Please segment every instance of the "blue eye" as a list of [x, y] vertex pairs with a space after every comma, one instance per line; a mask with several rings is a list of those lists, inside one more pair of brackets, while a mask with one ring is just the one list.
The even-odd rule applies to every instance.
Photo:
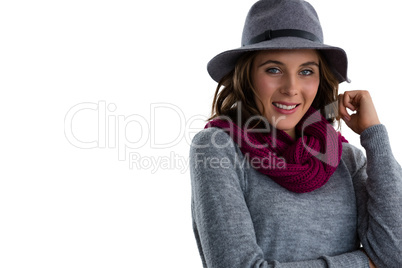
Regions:
[[277, 68], [270, 68], [265, 71], [268, 73], [275, 74], [279, 74], [280, 72], [281, 71]]
[[299, 73], [305, 76], [307, 76], [313, 74], [313, 71], [309, 70], [303, 70]]

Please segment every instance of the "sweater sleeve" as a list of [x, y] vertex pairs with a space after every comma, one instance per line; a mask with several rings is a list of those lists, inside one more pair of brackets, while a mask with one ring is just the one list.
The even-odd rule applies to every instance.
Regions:
[[384, 125], [375, 125], [365, 130], [360, 136], [362, 145], [366, 151], [367, 161], [362, 157], [363, 161], [363, 165], [354, 176], [358, 210], [358, 231], [361, 242], [365, 250], [377, 267], [402, 267], [402, 171], [400, 166], [395, 159], [392, 153], [387, 132]]
[[190, 152], [190, 169], [192, 189], [192, 209], [193, 227], [198, 247], [204, 267], [215, 268], [245, 268], [249, 267], [258, 268], [279, 267], [277, 268], [298, 267], [308, 268], [313, 267], [369, 267], [366, 255], [360, 250], [336, 256], [323, 256], [317, 259], [288, 263], [281, 263], [276, 260], [265, 260], [263, 251], [258, 245], [252, 221], [244, 195], [246, 188], [243, 167], [235, 162], [240, 152], [238, 147], [234, 145], [233, 141], [226, 133], [219, 129], [209, 128], [198, 133], [193, 140]]

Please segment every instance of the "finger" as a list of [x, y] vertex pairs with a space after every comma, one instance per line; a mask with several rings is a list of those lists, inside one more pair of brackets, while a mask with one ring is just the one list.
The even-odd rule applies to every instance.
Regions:
[[344, 94], [339, 94], [338, 99], [338, 105], [339, 113], [339, 117], [344, 119], [345, 121], [349, 121], [350, 119], [349, 113], [347, 112], [346, 107], [344, 104], [344, 98], [345, 98]]
[[356, 95], [354, 91], [346, 91], [344, 94], [344, 100], [343, 98], [344, 104], [344, 106], [348, 108], [353, 111], [356, 111], [356, 107], [352, 104]]

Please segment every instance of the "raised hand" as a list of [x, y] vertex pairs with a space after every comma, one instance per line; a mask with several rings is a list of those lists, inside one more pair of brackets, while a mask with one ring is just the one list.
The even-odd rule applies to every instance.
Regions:
[[[339, 116], [345, 121], [346, 125], [359, 135], [367, 128], [380, 123], [378, 116], [376, 111], [371, 97], [368, 91], [360, 90], [356, 90], [354, 91], [345, 91], [344, 94], [339, 94]], [[350, 115], [346, 109], [347, 107], [352, 111], [356, 112]]]

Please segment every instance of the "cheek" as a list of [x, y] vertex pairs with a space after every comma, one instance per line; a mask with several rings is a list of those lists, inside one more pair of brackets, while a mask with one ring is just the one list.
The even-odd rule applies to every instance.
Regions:
[[312, 81], [304, 86], [306, 90], [304, 92], [305, 100], [308, 102], [312, 103], [314, 99], [317, 94], [319, 85], [319, 81]]
[[277, 83], [269, 79], [256, 79], [254, 85], [256, 90], [259, 96], [263, 101], [268, 99], [271, 98], [277, 87]]

